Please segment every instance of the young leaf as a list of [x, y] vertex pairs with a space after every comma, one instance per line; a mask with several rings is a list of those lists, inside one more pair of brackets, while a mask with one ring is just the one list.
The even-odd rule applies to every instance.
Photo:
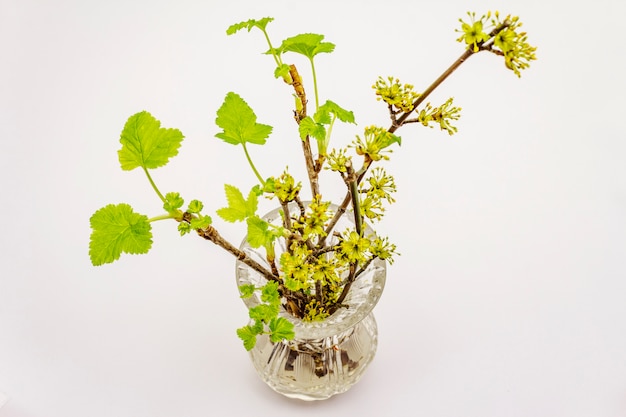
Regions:
[[256, 27], [263, 31], [265, 31], [268, 23], [275, 19], [271, 17], [266, 17], [259, 20], [251, 19], [250, 20], [234, 24], [232, 24], [226, 31], [227, 35], [231, 35], [245, 28], [249, 32], [252, 28]]
[[210, 225], [212, 224], [212, 220], [210, 216], [206, 215], [202, 215], [196, 218], [192, 218], [190, 224], [190, 228], [194, 230], [201, 229], [205, 229]]
[[253, 284], [245, 284], [239, 286], [239, 290], [241, 295], [241, 298], [247, 298], [251, 297], [254, 293], [256, 289], [255, 285]]
[[185, 222], [180, 222], [178, 225], [178, 230], [181, 236], [183, 236], [191, 232], [192, 230], [191, 226], [189, 223]]
[[118, 152], [118, 156], [122, 170], [131, 170], [138, 167], [142, 167], [148, 169], [153, 169], [166, 165], [170, 158], [176, 155], [184, 137], [178, 129], [161, 128], [159, 121], [145, 110], [130, 117], [127, 121], [121, 134], [120, 141], [122, 147]]
[[256, 329], [249, 325], [248, 325], [241, 328], [237, 329], [237, 334], [239, 338], [243, 341], [244, 346], [247, 351], [250, 351], [256, 344], [256, 338], [259, 333], [256, 332]]
[[328, 53], [333, 52], [335, 45], [329, 42], [322, 42], [325, 35], [307, 33], [294, 36], [284, 40], [280, 46], [279, 50], [283, 52], [293, 52], [301, 54], [311, 59], [319, 53]]
[[331, 122], [330, 114], [333, 114], [342, 122], [355, 124], [355, 118], [353, 112], [344, 109], [335, 103], [329, 100], [327, 100], [324, 104], [319, 107], [314, 116], [314, 119], [317, 123], [328, 124]]
[[240, 96], [230, 91], [226, 96], [222, 105], [217, 112], [216, 124], [224, 130], [214, 136], [221, 139], [228, 143], [235, 145], [247, 143], [259, 144], [261, 145], [265, 143], [267, 137], [272, 133], [272, 126], [256, 123], [256, 116], [250, 107]]
[[250, 326], [253, 332], [254, 332], [259, 335], [263, 333], [264, 331], [264, 325], [262, 321], [258, 320], [256, 320], [254, 324]]
[[247, 234], [247, 239], [250, 246], [254, 248], [270, 246], [276, 237], [276, 234], [271, 230], [270, 230], [266, 221], [257, 216], [252, 216], [247, 218], [247, 223], [248, 227]]
[[254, 215], [257, 209], [258, 201], [257, 195], [254, 189], [250, 191], [247, 199], [244, 199], [243, 195], [237, 187], [225, 183], [225, 191], [229, 207], [218, 209], [217, 214], [225, 220], [229, 222], [243, 221], [248, 217]]
[[299, 133], [302, 140], [304, 140], [307, 135], [312, 137], [318, 140], [324, 140], [326, 136], [326, 129], [322, 124], [315, 121], [310, 117], [308, 116], [301, 120], [299, 127]]
[[188, 209], [187, 207], [187, 212], [191, 213], [196, 214], [201, 212], [203, 208], [203, 204], [201, 201], [193, 199], [189, 204]]
[[89, 220], [92, 230], [90, 238], [89, 253], [92, 264], [98, 266], [118, 260], [122, 252], [130, 254], [143, 254], [148, 252], [152, 244], [151, 226], [146, 216], [134, 212], [130, 206], [124, 203], [116, 205], [110, 204], [96, 211]]
[[280, 295], [278, 291], [279, 284], [275, 281], [268, 281], [262, 289], [261, 292], [261, 301], [271, 304], [278, 305], [280, 304]]
[[289, 65], [285, 64], [281, 64], [276, 67], [274, 74], [275, 78], [288, 78], [290, 73], [290, 69]]
[[256, 306], [249, 309], [249, 316], [251, 319], [261, 321], [267, 323], [278, 315], [279, 309], [279, 305], [273, 304], [260, 304]]
[[176, 192], [170, 192], [165, 195], [165, 201], [163, 206], [164, 210], [169, 213], [177, 211], [184, 203], [184, 201], [180, 194]]
[[270, 340], [275, 343], [279, 342], [285, 339], [290, 340], [295, 337], [294, 327], [293, 323], [282, 317], [275, 317], [269, 322], [269, 327], [271, 331]]

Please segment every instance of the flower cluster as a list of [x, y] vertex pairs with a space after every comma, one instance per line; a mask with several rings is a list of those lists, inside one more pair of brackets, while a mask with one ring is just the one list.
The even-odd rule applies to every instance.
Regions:
[[414, 86], [410, 84], [401, 84], [399, 79], [389, 76], [386, 80], [380, 77], [372, 87], [376, 92], [377, 100], [381, 100], [400, 111], [405, 112], [409, 112], [413, 110], [415, 101], [419, 98], [420, 94], [413, 90]]
[[[509, 26], [497, 33], [494, 40], [494, 44], [504, 55], [506, 67], [512, 70], [519, 78], [521, 75], [520, 71], [529, 67], [529, 62], [536, 59], [535, 52], [537, 48], [530, 45], [527, 41], [527, 33], [518, 31], [522, 24], [517, 16], [512, 17], [509, 15], [504, 20]], [[495, 16], [494, 24], [499, 21], [499, 15], [496, 11]]]
[[359, 192], [361, 196], [360, 202], [361, 210], [364, 216], [373, 221], [380, 220], [384, 214], [383, 199], [388, 203], [395, 203], [395, 199], [390, 195], [396, 191], [395, 181], [393, 177], [387, 174], [381, 166], [373, 169], [368, 179], [359, 185]]
[[322, 202], [318, 199], [314, 199], [309, 205], [309, 213], [297, 221], [293, 223], [293, 229], [300, 231], [304, 240], [314, 239], [317, 237], [322, 237], [326, 235], [325, 229], [326, 223], [329, 219], [330, 216], [328, 210], [331, 202]]
[[357, 154], [369, 157], [373, 161], [378, 161], [382, 159], [388, 160], [390, 158], [383, 153], [389, 153], [393, 151], [385, 149], [394, 143], [400, 143], [400, 138], [383, 128], [375, 126], [369, 126], [365, 128], [363, 140], [358, 134], [352, 145], [355, 149]]
[[346, 154], [346, 149], [333, 149], [328, 155], [327, 159], [328, 167], [326, 167], [332, 171], [338, 172], [343, 174], [347, 172], [347, 166], [351, 161], [351, 157]]
[[425, 126], [434, 127], [433, 124], [439, 124], [441, 130], [446, 130], [450, 136], [456, 133], [458, 129], [454, 126], [452, 126], [451, 122], [460, 118], [460, 114], [461, 108], [453, 106], [453, 98], [449, 98], [445, 103], [438, 107], [434, 107], [428, 102], [423, 109], [418, 114], [417, 119], [413, 120], [421, 123]]
[[302, 186], [300, 182], [296, 183], [294, 178], [285, 170], [279, 178], [271, 177], [265, 182], [263, 191], [270, 194], [270, 198], [274, 195], [280, 202], [289, 202], [294, 200], [301, 190]]
[[[476, 13], [468, 13], [470, 21], [469, 23], [459, 19], [461, 23], [460, 36], [457, 41], [466, 43], [473, 52], [477, 52], [482, 49], [504, 56], [506, 67], [510, 69], [519, 77], [521, 70], [528, 68], [529, 62], [536, 59], [535, 53], [536, 49], [527, 42], [527, 34], [518, 30], [522, 25], [518, 16], [507, 15], [504, 19], [500, 18], [499, 12], [496, 11], [493, 15], [489, 12], [476, 20]], [[489, 26], [489, 30], [485, 30], [485, 26]], [[493, 42], [489, 41], [493, 36]]]

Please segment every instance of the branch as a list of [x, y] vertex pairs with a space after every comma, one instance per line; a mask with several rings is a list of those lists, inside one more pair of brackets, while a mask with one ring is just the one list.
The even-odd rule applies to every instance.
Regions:
[[358, 185], [359, 177], [354, 170], [350, 161], [346, 164], [347, 172], [346, 184], [347, 184], [352, 203], [356, 231], [360, 237], [362, 235], [362, 217], [360, 207], [358, 192]]
[[197, 229], [198, 236], [210, 241], [226, 250], [237, 258], [237, 259], [261, 274], [269, 280], [277, 281], [277, 282], [282, 283], [279, 277], [268, 270], [257, 262], [252, 259], [244, 252], [239, 249], [223, 238], [213, 226], [209, 226], [204, 229]]
[[394, 133], [398, 128], [404, 124], [411, 113], [416, 110], [435, 89], [440, 85], [462, 64], [472, 55], [483, 50], [490, 50], [493, 43], [493, 38], [501, 31], [510, 26], [510, 23], [505, 22], [492, 30], [489, 34], [490, 38], [488, 41], [477, 43], [478, 51], [475, 53], [473, 48], [467, 48], [461, 56], [448, 67], [414, 102], [412, 110], [404, 113], [394, 122], [388, 130], [390, 133]]
[[[296, 102], [296, 110], [294, 110], [294, 118], [298, 124], [307, 116], [307, 103], [306, 94], [302, 83], [302, 79], [298, 72], [296, 67], [292, 64], [289, 71], [291, 77], [293, 81], [291, 85], [293, 86], [295, 92]], [[312, 194], [312, 198], [314, 198], [320, 194], [319, 188], [318, 177], [319, 170], [316, 168], [316, 164], [313, 158], [310, 141], [310, 137], [308, 135], [301, 142]]]

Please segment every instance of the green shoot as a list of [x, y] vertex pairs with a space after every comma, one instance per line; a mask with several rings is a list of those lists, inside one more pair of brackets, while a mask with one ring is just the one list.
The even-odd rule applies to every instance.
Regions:
[[261, 292], [261, 303], [249, 309], [249, 316], [252, 323], [237, 330], [237, 335], [243, 342], [245, 349], [249, 351], [256, 345], [257, 336], [265, 334], [269, 335], [270, 339], [273, 343], [277, 343], [283, 340], [290, 340], [295, 337], [294, 326], [289, 320], [278, 316], [280, 309], [281, 296], [279, 290], [279, 284], [274, 281], [269, 281], [266, 285], [260, 288], [255, 288], [254, 285], [243, 285], [239, 287], [242, 298], [250, 298], [257, 291]]
[[323, 42], [324, 35], [308, 33], [294, 36], [284, 40], [279, 48], [279, 52], [294, 52], [306, 56], [309, 60], [311, 66], [315, 99], [316, 111], [319, 107], [319, 98], [317, 80], [315, 68], [314, 57], [320, 53], [330, 53], [334, 51], [335, 45], [329, 42]]
[[231, 25], [226, 31], [227, 35], [231, 35], [245, 28], [249, 31], [255, 27], [261, 30], [269, 47], [267, 54], [271, 54], [275, 60], [276, 66], [274, 73], [275, 79], [280, 77], [288, 84], [292, 84], [293, 80], [289, 73], [289, 65], [283, 63], [279, 49], [274, 48], [267, 32], [266, 27], [268, 23], [275, 19], [268, 17], [259, 20], [252, 19]]

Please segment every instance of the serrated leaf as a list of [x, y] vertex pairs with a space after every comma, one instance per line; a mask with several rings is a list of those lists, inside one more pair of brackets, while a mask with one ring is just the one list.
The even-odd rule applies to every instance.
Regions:
[[259, 144], [261, 145], [265, 143], [267, 138], [271, 133], [273, 128], [268, 125], [256, 123], [257, 117], [251, 108], [240, 96], [230, 91], [226, 96], [224, 101], [217, 113], [216, 124], [224, 130], [214, 136], [221, 139], [228, 143], [235, 145], [247, 143]]
[[399, 147], [401, 144], [401, 137], [398, 136], [394, 134], [388, 133], [387, 133], [381, 141], [381, 149], [390, 146], [395, 143], [397, 143]]
[[[262, 195], [263, 195], [263, 188], [261, 185], [257, 184], [253, 186], [251, 190], [251, 193], [253, 193], [258, 197]], [[255, 203], [255, 207], [254, 211], [256, 212], [256, 204], [258, 203]], [[249, 200], [251, 199], [250, 194], [248, 198]]]
[[178, 225], [178, 230], [181, 236], [183, 236], [191, 232], [192, 230], [191, 226], [189, 223], [185, 222], [180, 222]]
[[284, 276], [284, 284], [287, 289], [291, 291], [298, 291], [302, 289], [303, 285], [301, 281], [294, 279], [290, 276], [286, 276], [285, 278]]
[[170, 192], [165, 195], [165, 201], [163, 205], [164, 210], [170, 213], [175, 211], [181, 208], [184, 204], [184, 200], [179, 193], [175, 192]]
[[191, 229], [195, 230], [200, 229], [204, 230], [205, 229], [210, 225], [212, 224], [212, 220], [210, 216], [206, 215], [201, 215], [196, 218], [192, 218], [190, 222], [190, 225]]
[[261, 292], [261, 301], [271, 304], [279, 305], [281, 300], [280, 294], [278, 290], [279, 286], [278, 282], [274, 281], [268, 281], [262, 289]]
[[301, 120], [299, 127], [299, 133], [302, 140], [304, 140], [307, 135], [314, 138], [318, 140], [324, 140], [326, 136], [326, 131], [325, 127], [321, 124], [314, 121], [311, 117], [308, 116]]
[[264, 332], [264, 325], [262, 321], [256, 320], [254, 324], [250, 326], [252, 330], [253, 331], [260, 335], [261, 334]]
[[294, 326], [290, 321], [282, 317], [275, 317], [270, 321], [269, 326], [271, 332], [270, 336], [270, 340], [275, 343], [277, 343], [285, 339], [287, 340], [291, 340], [295, 337]]
[[274, 72], [275, 79], [276, 78], [284, 78], [288, 77], [290, 73], [290, 69], [289, 65], [285, 64], [280, 64], [282, 65], [277, 66]]
[[279, 305], [271, 304], [260, 304], [256, 306], [249, 309], [249, 317], [254, 320], [258, 320], [267, 323], [278, 315], [279, 309]]
[[264, 32], [268, 23], [275, 19], [271, 17], [266, 17], [259, 20], [251, 19], [250, 20], [237, 23], [231, 25], [226, 31], [227, 35], [231, 35], [245, 28], [249, 31], [256, 26]]
[[297, 35], [284, 40], [280, 46], [279, 50], [283, 52], [292, 52], [301, 54], [311, 59], [316, 55], [320, 53], [328, 53], [333, 52], [335, 45], [329, 42], [322, 42], [325, 35], [307, 33]]
[[120, 258], [121, 253], [136, 254], [143, 254], [148, 252], [152, 244], [151, 226], [146, 216], [134, 212], [130, 205], [121, 203], [116, 205], [110, 204], [96, 211], [89, 220], [92, 230], [90, 238], [89, 253], [92, 264], [96, 266], [112, 262]]
[[247, 232], [247, 240], [251, 247], [256, 248], [261, 247], [265, 247], [270, 246], [274, 239], [275, 239], [275, 235], [272, 230], [270, 230], [267, 222], [257, 216], [252, 216], [247, 218], [247, 223], [248, 227]]
[[258, 334], [253, 327], [248, 325], [241, 328], [237, 329], [237, 334], [239, 338], [243, 341], [244, 346], [247, 351], [250, 351], [256, 344], [256, 339]]
[[187, 210], [187, 212], [195, 214], [201, 212], [203, 208], [203, 204], [201, 201], [194, 199], [189, 204]]
[[147, 169], [153, 169], [166, 165], [170, 158], [178, 154], [178, 150], [184, 137], [178, 129], [161, 128], [159, 121], [145, 110], [130, 117], [127, 121], [121, 134], [120, 141], [122, 147], [118, 152], [119, 161], [123, 170], [131, 170], [138, 167], [143, 167]]
[[251, 297], [254, 293], [256, 289], [255, 285], [253, 284], [243, 284], [245, 285], [241, 285], [237, 288], [239, 288], [241, 298], [247, 298]]
[[256, 213], [258, 202], [257, 194], [254, 188], [250, 191], [247, 199], [244, 199], [243, 195], [237, 187], [225, 183], [225, 191], [228, 204], [228, 207], [217, 210], [217, 214], [226, 221], [231, 222], [242, 221]]
[[329, 124], [331, 121], [330, 115], [333, 114], [342, 122], [355, 124], [355, 118], [353, 112], [345, 109], [341, 107], [337, 104], [329, 100], [327, 100], [324, 104], [319, 107], [314, 116], [314, 120], [318, 123]]

